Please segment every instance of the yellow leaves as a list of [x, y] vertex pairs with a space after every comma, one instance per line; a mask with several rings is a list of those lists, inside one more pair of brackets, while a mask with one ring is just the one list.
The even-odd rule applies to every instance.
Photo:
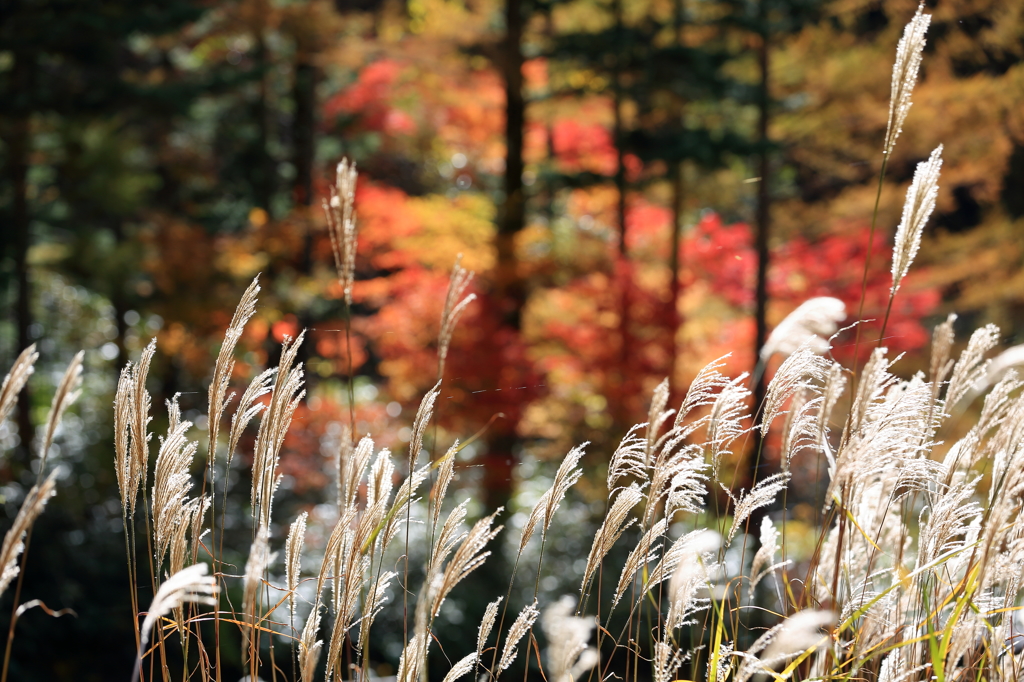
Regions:
[[464, 193], [452, 199], [439, 195], [409, 199], [409, 211], [419, 221], [419, 228], [407, 236], [396, 241], [395, 247], [415, 254], [415, 259], [428, 268], [446, 271], [451, 268], [454, 254], [463, 253], [463, 267], [478, 272], [490, 270], [494, 266], [495, 254], [493, 243], [495, 231], [494, 222], [495, 209], [492, 203], [483, 195]]

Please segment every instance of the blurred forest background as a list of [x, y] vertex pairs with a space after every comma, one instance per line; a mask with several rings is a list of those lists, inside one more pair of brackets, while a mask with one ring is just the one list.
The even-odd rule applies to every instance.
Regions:
[[[477, 501], [474, 514], [515, 500], [544, 461], [591, 440], [586, 465], [597, 471], [630, 425], [644, 420], [650, 390], [668, 375], [674, 403], [700, 366], [728, 352], [731, 372], [750, 371], [763, 334], [809, 296], [835, 295], [857, 312], [888, 111], [891, 66], [900, 32], [917, 7], [912, 0], [496, 0], [2, 0], [0, 14], [0, 301], [0, 361], [6, 370], [23, 346], [38, 344], [39, 367], [11, 422], [0, 426], [0, 509], [11, 519], [34, 476], [29, 446], [69, 357], [85, 348], [85, 387], [51, 455], [62, 469], [57, 496], [36, 526], [23, 594], [79, 613], [56, 621], [34, 611], [20, 619], [13, 679], [127, 679], [134, 651], [111, 437], [111, 406], [118, 370], [155, 336], [158, 348], [151, 387], [157, 407], [179, 391], [185, 417], [204, 429], [207, 381], [225, 328], [242, 290], [259, 273], [263, 289], [258, 312], [241, 343], [237, 384], [276, 360], [282, 338], [305, 328], [308, 392], [284, 449], [283, 520], [332, 500], [332, 457], [348, 411], [345, 377], [354, 366], [357, 430], [401, 452], [419, 398], [437, 380], [436, 337], [449, 274], [459, 252], [478, 296], [456, 333], [433, 435], [442, 448], [489, 425], [483, 437], [461, 452], [460, 483]], [[941, 0], [927, 4], [934, 17], [910, 119], [884, 177], [864, 317], [881, 318], [888, 295], [891, 239], [915, 165], [940, 142], [946, 145], [939, 203], [916, 265], [898, 298], [885, 343], [898, 352], [925, 347], [933, 324], [955, 310], [964, 329], [995, 321], [1014, 344], [1024, 336], [1024, 0]], [[343, 155], [357, 161], [359, 241], [351, 359], [343, 342], [344, 310], [321, 205]], [[836, 357], [852, 358], [850, 333], [837, 339]], [[7, 633], [11, 594], [0, 603], [0, 628]], [[478, 614], [488, 595], [461, 597]], [[374, 658], [394, 666], [395, 650], [384, 647]], [[246, 489], [244, 456], [235, 474]]]

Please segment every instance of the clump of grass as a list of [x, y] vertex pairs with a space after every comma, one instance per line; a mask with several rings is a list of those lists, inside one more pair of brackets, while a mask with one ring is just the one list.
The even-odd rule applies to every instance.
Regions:
[[[954, 361], [953, 316], [936, 328], [929, 374], [899, 379], [885, 347], [877, 347], [860, 373], [824, 358], [844, 310], [835, 299], [820, 298], [803, 305], [773, 333], [757, 371], [776, 353], [786, 356], [769, 385], [764, 406], [749, 405], [748, 376], [728, 377], [720, 359], [701, 370], [677, 408], [670, 407], [667, 380], [653, 391], [647, 423], [634, 425], [607, 459], [606, 508], [579, 579], [579, 595], [544, 604], [540, 590], [545, 548], [560, 507], [582, 475], [583, 445], [569, 451], [523, 524], [505, 595], [490, 595], [472, 652], [451, 664], [444, 682], [473, 674], [482, 682], [496, 682], [523, 651], [549, 682], [625, 677], [670, 682], [686, 667], [691, 680], [807, 679], [899, 682], [1019, 679], [1022, 665], [1014, 627], [1024, 563], [1024, 382], [1011, 367], [1017, 354], [991, 365], [985, 358], [1000, 338], [992, 325], [976, 331]], [[465, 294], [473, 276], [456, 263], [441, 319], [437, 383], [421, 400], [407, 454], [397, 458], [367, 435], [354, 442], [354, 419], [338, 445], [336, 512], [315, 573], [303, 574], [302, 556], [309, 516], [304, 512], [286, 526], [284, 585], [271, 581], [281, 524], [273, 516], [281, 447], [305, 388], [298, 352], [304, 335], [285, 341], [278, 367], [253, 377], [230, 416], [225, 459], [229, 466], [247, 425], [259, 418], [250, 487], [251, 543], [243, 575], [233, 575], [223, 557], [228, 480], [217, 480], [218, 435], [230, 411], [233, 350], [257, 304], [258, 281], [246, 290], [229, 327], [210, 382], [206, 474], [194, 499], [191, 465], [199, 447], [173, 398], [148, 491], [151, 400], [145, 386], [155, 344], [121, 372], [115, 399], [114, 463], [121, 497], [138, 654], [135, 675], [172, 679], [165, 648], [176, 639], [183, 650], [183, 679], [223, 680], [221, 628], [239, 628], [248, 677], [313, 679], [369, 679], [372, 626], [396, 582], [403, 593], [404, 632], [396, 682], [425, 681], [432, 644], [445, 639], [435, 626], [442, 604], [491, 554], [500, 510], [469, 523], [469, 504], [445, 504], [456, 472], [457, 441], [438, 459], [424, 458], [424, 440], [444, 378], [444, 365], [456, 323], [474, 296]], [[788, 559], [786, 509], [767, 515], [792, 484], [791, 461], [816, 456], [828, 469], [828, 482], [813, 556], [799, 562]], [[941, 147], [918, 169], [896, 237], [890, 305], [911, 265], [937, 191]], [[350, 306], [356, 242], [354, 166], [343, 162], [326, 209], [340, 283]], [[885, 150], [887, 160], [907, 114], [929, 17], [918, 10], [899, 46]], [[748, 440], [762, 441], [771, 430], [781, 430], [781, 470], [737, 491], [723, 477], [723, 467]], [[17, 558], [56, 481], [52, 473], [33, 488], [0, 549], [0, 592], [18, 575]], [[530, 542], [539, 543], [532, 599], [504, 627], [515, 583]], [[37, 356], [31, 348], [22, 353], [0, 390], [0, 419], [9, 411]], [[41, 455], [43, 459], [61, 414], [75, 396], [82, 363], [79, 355], [57, 392]], [[136, 520], [142, 515], [149, 580], [156, 596], [147, 611], [140, 610]], [[943, 454], [940, 441], [955, 432], [952, 417], [987, 390], [977, 421]], [[423, 583], [410, 586], [410, 524], [425, 524]], [[289, 639], [291, 666], [278, 664], [273, 642]], [[239, 608], [224, 599], [230, 582], [242, 587]], [[218, 485], [223, 493], [221, 515], [209, 514]], [[545, 634], [544, 657], [533, 629], [538, 619]], [[755, 630], [750, 615], [756, 605], [766, 626]], [[311, 603], [300, 631], [296, 604]], [[212, 640], [200, 623], [214, 621]], [[286, 603], [288, 622], [274, 619]]]

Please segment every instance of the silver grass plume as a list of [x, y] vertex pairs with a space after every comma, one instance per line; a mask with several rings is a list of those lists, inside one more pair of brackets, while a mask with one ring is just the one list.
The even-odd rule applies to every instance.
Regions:
[[346, 304], [351, 307], [357, 242], [357, 232], [354, 205], [354, 195], [357, 178], [356, 164], [344, 159], [337, 165], [335, 185], [330, 188], [330, 201], [323, 202], [337, 273], [343, 289]]
[[77, 400], [80, 395], [80, 389], [82, 378], [84, 351], [79, 351], [73, 358], [61, 379], [53, 396], [44, 431], [43, 439], [40, 451], [40, 463], [37, 482], [41, 480], [44, 471], [48, 453], [58, 426], [66, 409]]
[[575, 600], [570, 596], [565, 595], [553, 604], [546, 608], [540, 619], [542, 628], [546, 636], [548, 643], [546, 654], [548, 665], [547, 677], [550, 682], [572, 682], [579, 679], [582, 674], [596, 665], [598, 661], [597, 649], [589, 646], [590, 635], [597, 623], [591, 618], [578, 617], [573, 615]]
[[277, 373], [277, 368], [271, 368], [262, 372], [253, 379], [244, 392], [232, 418], [229, 436], [229, 442], [226, 460], [228, 468], [230, 466], [238, 444], [245, 429], [252, 420], [266, 409], [266, 404], [258, 400], [271, 391], [270, 383]]
[[114, 425], [115, 471], [122, 503], [122, 514], [127, 516], [130, 510], [133, 514], [138, 491], [138, 481], [133, 477], [132, 459], [130, 447], [131, 428], [134, 404], [132, 398], [134, 387], [131, 362], [121, 370], [115, 394], [114, 407]]
[[321, 608], [322, 604], [319, 592], [314, 600], [313, 607], [308, 615], [299, 639], [299, 666], [302, 682], [313, 682], [316, 668], [322, 649], [323, 642], [317, 638], [322, 616]]
[[717, 532], [705, 529], [692, 532], [676, 541], [666, 554], [658, 568], [652, 573], [648, 589], [655, 584], [655, 577], [660, 581], [667, 570], [671, 571], [667, 593], [669, 606], [664, 625], [666, 640], [671, 631], [686, 624], [688, 616], [709, 606], [709, 600], [700, 597], [701, 591], [709, 586], [709, 570], [714, 567], [714, 555], [720, 549], [722, 538]]
[[607, 478], [606, 482], [608, 490], [614, 490], [616, 483], [623, 478], [631, 477], [642, 483], [647, 481], [647, 469], [644, 458], [646, 440], [636, 435], [637, 431], [646, 424], [637, 424], [630, 428], [614, 452], [609, 462]]
[[805, 386], [797, 391], [794, 395], [787, 413], [783, 429], [781, 451], [783, 458], [782, 464], [784, 469], [789, 469], [793, 457], [801, 450], [816, 445], [819, 441], [819, 415], [821, 411], [823, 400], [821, 389], [816, 386]]
[[828, 635], [823, 633], [822, 629], [835, 623], [835, 614], [830, 611], [805, 610], [791, 616], [781, 623], [770, 629], [755, 642], [742, 657], [743, 661], [736, 675], [737, 682], [746, 682], [753, 675], [762, 672], [767, 672], [786, 659], [822, 645], [828, 641]]
[[937, 398], [942, 385], [948, 376], [954, 364], [951, 358], [951, 352], [955, 340], [954, 323], [957, 318], [956, 314], [950, 313], [945, 321], [934, 328], [930, 361], [929, 379], [932, 383], [934, 392], [933, 397]]
[[928, 160], [918, 164], [911, 184], [907, 192], [902, 218], [896, 232], [892, 264], [892, 278], [891, 295], [895, 296], [919, 249], [924, 227], [935, 207], [939, 187], [938, 183], [942, 162], [941, 156], [943, 148], [940, 144], [931, 154]]
[[616, 606], [632, 582], [637, 572], [648, 565], [654, 557], [659, 546], [656, 541], [661, 538], [667, 530], [668, 524], [666, 518], [661, 518], [650, 528], [644, 534], [627, 558], [623, 566], [612, 603], [612, 607]]
[[[132, 471], [131, 476], [134, 481], [135, 490], [145, 489], [147, 482], [149, 463], [149, 454], [148, 445], [152, 435], [148, 431], [148, 425], [150, 421], [151, 397], [146, 388], [149, 370], [156, 348], [156, 340], [154, 337], [141, 353], [139, 360], [135, 366], [133, 376], [134, 390], [131, 427]], [[134, 496], [130, 511], [134, 512]]]
[[478, 659], [484, 650], [496, 620], [498, 608], [504, 597], [497, 597], [499, 598], [489, 603], [482, 618], [478, 629], [478, 633], [476, 653]]
[[269, 531], [267, 527], [261, 525], [251, 546], [245, 569], [243, 583], [243, 611], [250, 629], [242, 629], [243, 641], [242, 650], [244, 658], [249, 649], [249, 644], [252, 633], [261, 617], [259, 606], [260, 593], [263, 583], [263, 576], [275, 555], [270, 552], [269, 541]]
[[308, 512], [302, 512], [290, 526], [286, 544], [286, 585], [288, 593], [290, 623], [294, 623], [295, 615], [295, 597], [301, 573], [301, 555], [305, 537]]
[[351, 507], [355, 505], [359, 487], [373, 454], [374, 442], [369, 436], [364, 436], [359, 442], [350, 455], [346, 457], [343, 466], [342, 507]]
[[472, 671], [477, 661], [478, 657], [477, 653], [474, 652], [467, 655], [455, 663], [443, 679], [443, 682], [454, 682]]
[[415, 415], [412, 427], [412, 432], [409, 444], [409, 455], [410, 469], [415, 467], [423, 446], [423, 438], [427, 427], [431, 419], [437, 398], [439, 395], [441, 382], [439, 381], [426, 393], [422, 399]]
[[19, 568], [17, 560], [24, 548], [24, 537], [43, 510], [50, 497], [55, 494], [56, 471], [50, 473], [42, 483], [34, 485], [26, 495], [10, 529], [6, 532], [0, 552], [0, 596], [4, 592], [11, 582], [19, 573]]
[[911, 97], [918, 75], [926, 40], [926, 33], [932, 16], [923, 13], [923, 1], [914, 16], [906, 26], [898, 46], [892, 76], [890, 107], [884, 146], [884, 152], [887, 157], [891, 154], [912, 104]]
[[976, 330], [972, 335], [967, 346], [961, 354], [953, 369], [946, 395], [946, 405], [950, 408], [956, 405], [971, 392], [972, 388], [986, 375], [990, 361], [985, 360], [984, 356], [999, 343], [1000, 331], [997, 326], [990, 324]]
[[587, 561], [580, 590], [581, 595], [585, 593], [590, 582], [597, 569], [609, 551], [625, 530], [635, 523], [636, 518], [629, 518], [631, 510], [644, 499], [644, 495], [638, 486], [634, 483], [627, 488], [620, 489], [616, 495], [601, 526], [595, 536]]
[[680, 650], [663, 641], [655, 642], [653, 662], [653, 678], [654, 682], [671, 682], [676, 679], [676, 673], [679, 668], [684, 662], [684, 656]]
[[[771, 503], [779, 492], [786, 488], [789, 478], [788, 472], [783, 472], [763, 479], [755, 484], [749, 493], [744, 494], [742, 490], [738, 499], [734, 498], [735, 502], [735, 508], [733, 522], [726, 540], [726, 544], [731, 543], [739, 529], [754, 511]], [[726, 489], [726, 493], [732, 494]]]
[[708, 420], [706, 446], [710, 449], [712, 475], [717, 481], [721, 462], [724, 456], [733, 454], [731, 448], [734, 442], [749, 431], [743, 424], [750, 416], [746, 402], [751, 392], [745, 386], [748, 373], [743, 373], [723, 387], [715, 399]]
[[532, 603], [523, 608], [510, 628], [506, 638], [499, 664], [497, 674], [507, 669], [515, 659], [517, 655], [517, 645], [524, 635], [531, 630], [534, 623], [539, 615], [536, 598]]
[[979, 379], [973, 387], [973, 393], [982, 393], [988, 388], [997, 384], [1010, 369], [1024, 367], [1024, 344], [1008, 348], [992, 359], [988, 366], [985, 376]]
[[186, 602], [197, 603], [215, 606], [218, 589], [216, 578], [208, 575], [208, 567], [204, 562], [187, 567], [172, 575], [161, 584], [151, 604], [140, 631], [141, 642], [136, 663], [136, 667], [148, 643], [150, 634], [159, 619]]
[[584, 448], [590, 443], [583, 443], [569, 451], [559, 466], [551, 486], [536, 504], [523, 527], [518, 551], [521, 553], [531, 538], [537, 526], [541, 525], [542, 537], [546, 535], [551, 523], [554, 513], [558, 508], [568, 489], [577, 482], [582, 475], [582, 471], [578, 467], [579, 461], [585, 453]]
[[753, 559], [750, 570], [750, 578], [749, 593], [752, 599], [756, 587], [760, 581], [789, 562], [775, 563], [775, 557], [779, 549], [778, 541], [779, 533], [769, 517], [765, 516], [761, 520], [760, 539], [760, 546]]
[[419, 469], [415, 469], [411, 476], [407, 477], [397, 492], [393, 503], [387, 514], [387, 521], [383, 532], [382, 549], [386, 549], [397, 534], [401, 527], [402, 523], [406, 521], [412, 504], [416, 499], [416, 492], [429, 475], [429, 464]]
[[683, 450], [680, 455], [665, 463], [664, 470], [671, 476], [663, 488], [658, 480], [660, 471], [656, 471], [648, 497], [648, 510], [645, 516], [645, 523], [649, 522], [653, 514], [650, 510], [656, 506], [661, 499], [665, 499], [665, 517], [671, 520], [680, 511], [698, 514], [704, 510], [704, 498], [707, 493], [705, 482], [708, 477], [704, 474], [708, 467], [697, 448], [691, 446]]
[[653, 462], [658, 441], [658, 436], [664, 424], [672, 415], [674, 411], [666, 409], [670, 391], [669, 382], [667, 378], [658, 384], [653, 393], [648, 417], [644, 458], [645, 463], [650, 466]]
[[252, 513], [258, 524], [269, 527], [272, 508], [272, 499], [277, 486], [276, 471], [281, 449], [295, 411], [305, 393], [303, 386], [303, 369], [301, 363], [295, 364], [296, 357], [304, 338], [304, 330], [293, 340], [286, 338], [283, 344], [270, 404], [263, 414], [257, 436], [253, 461], [251, 499]]
[[831, 363], [805, 346], [788, 356], [782, 363], [767, 387], [762, 420], [760, 426], [763, 434], [767, 434], [772, 423], [781, 412], [785, 402], [800, 388], [824, 384]]
[[442, 503], [446, 496], [448, 488], [454, 477], [455, 456], [458, 451], [459, 442], [457, 438], [445, 455], [438, 462], [438, 477], [431, 492], [432, 502], [432, 512], [431, 527], [436, 530], [442, 508]]
[[805, 301], [784, 318], [772, 332], [760, 352], [760, 358], [763, 363], [776, 353], [787, 356], [804, 347], [818, 354], [825, 354], [830, 348], [829, 338], [838, 330], [838, 324], [846, 318], [845, 304], [841, 300], [831, 297], [815, 297]]
[[155, 466], [151, 505], [152, 509], [155, 560], [157, 565], [161, 564], [166, 553], [188, 493], [192, 486], [190, 468], [199, 443], [186, 440], [185, 434], [193, 425], [188, 421], [181, 421], [177, 394], [167, 404], [169, 416], [168, 434], [162, 439]]
[[461, 266], [461, 254], [459, 254], [453, 267], [445, 301], [442, 311], [440, 329], [438, 340], [438, 376], [443, 377], [445, 364], [454, 332], [460, 318], [470, 303], [476, 299], [476, 294], [464, 295], [466, 289], [472, 281], [474, 274]]
[[39, 357], [35, 344], [31, 344], [20, 353], [0, 386], [0, 424], [5, 420], [16, 403], [18, 396], [30, 377], [34, 372], [34, 365]]
[[208, 391], [208, 422], [209, 434], [208, 457], [212, 458], [216, 456], [217, 441], [221, 422], [225, 409], [230, 399], [227, 392], [235, 365], [234, 352], [238, 342], [243, 334], [245, 325], [254, 314], [258, 295], [260, 291], [258, 274], [244, 292], [230, 322], [221, 345]]
[[[174, 574], [184, 568], [190, 557], [195, 557], [203, 534], [202, 525], [211, 503], [210, 495], [199, 498], [188, 500], [181, 505], [174, 527], [172, 540], [170, 545], [169, 574]], [[191, 540], [192, 552], [188, 552]], [[196, 563], [193, 558], [189, 563]]]
[[[211, 504], [211, 499], [208, 495], [203, 497], [187, 501], [180, 509], [170, 546], [169, 559], [169, 574], [172, 575], [182, 570], [189, 558], [189, 540], [191, 540], [192, 549], [190, 565], [196, 563], [196, 558], [203, 533], [202, 528], [204, 517]], [[183, 610], [179, 607], [174, 609], [175, 623], [178, 631], [185, 631]]]
[[702, 562], [711, 560], [722, 544], [722, 537], [715, 531], [707, 529], [698, 529], [680, 537], [674, 541], [651, 572], [644, 586], [645, 592], [669, 579], [669, 594], [670, 606], [675, 606], [675, 614], [670, 615], [668, 621], [673, 620], [673, 615], [681, 619], [692, 605], [697, 587], [707, 581], [705, 567]]
[[834, 467], [835, 459], [829, 441], [829, 422], [835, 407], [843, 393], [847, 382], [843, 367], [837, 363], [832, 363], [822, 393], [823, 399], [817, 417], [816, 431], [817, 435], [817, 444], [826, 457], [830, 467]]
[[689, 413], [698, 407], [711, 404], [715, 400], [716, 390], [720, 390], [729, 384], [730, 379], [719, 371], [725, 366], [725, 360], [732, 354], [727, 354], [709, 363], [699, 371], [690, 386], [676, 416], [674, 426], [680, 426]]
[[357, 641], [358, 651], [365, 651], [368, 645], [370, 629], [375, 618], [388, 600], [388, 589], [392, 580], [398, 576], [397, 572], [391, 571], [384, 571], [377, 578], [371, 587], [363, 608], [363, 614], [359, 621], [359, 637]]
[[493, 527], [494, 520], [504, 510], [500, 508], [492, 514], [477, 521], [467, 534], [447, 565], [438, 584], [430, 588], [430, 620], [436, 617], [444, 601], [458, 583], [483, 564], [490, 555], [489, 551], [483, 551], [486, 546], [501, 530], [502, 526]]

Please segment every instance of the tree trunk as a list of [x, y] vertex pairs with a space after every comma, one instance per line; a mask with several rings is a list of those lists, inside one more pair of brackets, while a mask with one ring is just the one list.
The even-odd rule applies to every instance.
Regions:
[[[494, 298], [501, 325], [518, 331], [521, 327], [521, 316], [526, 297], [525, 287], [519, 276], [515, 251], [515, 237], [525, 226], [525, 200], [522, 178], [524, 169], [523, 146], [525, 119], [525, 102], [522, 91], [523, 79], [522, 75], [523, 57], [521, 47], [524, 9], [522, 0], [506, 0], [506, 35], [503, 64], [504, 68], [506, 101], [506, 143], [507, 147], [504, 179], [505, 203], [498, 227]], [[486, 452], [483, 457], [485, 470], [484, 501], [487, 510], [492, 511], [507, 504], [513, 488], [512, 474], [518, 455], [518, 441], [515, 422], [510, 419], [499, 419], [494, 423], [487, 436]], [[494, 376], [502, 376], [499, 370]]]
[[[27, 195], [27, 182], [30, 148], [30, 114], [26, 107], [20, 108], [12, 116], [5, 131], [8, 150], [8, 163], [7, 174], [12, 193], [12, 209], [9, 227], [17, 293], [15, 304], [15, 321], [17, 345], [15, 355], [32, 343], [29, 332], [32, 321], [30, 304], [31, 296], [27, 255], [30, 244], [30, 214]], [[16, 454], [16, 459], [20, 465], [27, 468], [31, 460], [31, 450], [34, 437], [34, 429], [31, 418], [31, 398], [30, 384], [25, 386], [19, 396], [16, 409], [16, 420], [21, 441]], [[13, 92], [26, 93], [30, 92], [32, 71], [28, 55], [19, 51], [15, 56], [12, 70]]]
[[[675, 389], [678, 358], [678, 335], [683, 322], [679, 311], [681, 263], [682, 233], [684, 225], [685, 201], [685, 164], [681, 158], [672, 166], [672, 218], [670, 246], [670, 293], [668, 322], [669, 366], [669, 380], [670, 390]], [[676, 0], [674, 22], [677, 43], [681, 48], [684, 44], [683, 30], [685, 17], [684, 0]], [[684, 110], [685, 106], [681, 98], [676, 100], [675, 118], [678, 123], [680, 134], [685, 133]]]
[[268, 75], [269, 55], [263, 28], [259, 27], [255, 33], [257, 66], [260, 72], [259, 93], [255, 109], [259, 138], [259, 166], [257, 170], [255, 191], [257, 202], [264, 210], [270, 212], [274, 188], [275, 172], [273, 161], [269, 152], [270, 129], [268, 117], [269, 113], [268, 97], [269, 93]]
[[[759, 116], [758, 129], [761, 148], [759, 161], [760, 175], [758, 186], [758, 200], [756, 240], [755, 246], [758, 260], [756, 294], [754, 362], [756, 366], [767, 337], [768, 274], [769, 258], [770, 204], [769, 181], [770, 168], [768, 131], [769, 123], [769, 34], [765, 9], [766, 0], [761, 0], [760, 6], [761, 24], [761, 38], [758, 57], [761, 74], [761, 82], [759, 92]], [[761, 415], [766, 391], [766, 368], [762, 367], [754, 386], [754, 402], [755, 416]], [[750, 486], [757, 480], [758, 459], [762, 448], [763, 440], [760, 436], [757, 440], [757, 451], [751, 459], [748, 470]]]
[[[623, 44], [623, 13], [622, 0], [614, 0], [612, 6], [615, 29], [615, 43], [618, 47], [612, 75], [614, 118], [613, 123], [613, 138], [616, 149], [617, 165], [614, 179], [617, 192], [617, 215], [620, 231], [618, 262], [615, 269], [619, 285], [619, 332], [620, 350], [618, 378], [618, 389], [620, 394], [613, 404], [625, 407], [631, 391], [631, 372], [629, 368], [630, 349], [632, 345], [630, 335], [630, 300], [629, 293], [632, 274], [629, 267], [627, 240], [627, 182], [624, 163], [624, 124], [622, 116], [623, 94], [622, 88]], [[621, 410], [616, 419], [627, 419], [631, 416]]]

